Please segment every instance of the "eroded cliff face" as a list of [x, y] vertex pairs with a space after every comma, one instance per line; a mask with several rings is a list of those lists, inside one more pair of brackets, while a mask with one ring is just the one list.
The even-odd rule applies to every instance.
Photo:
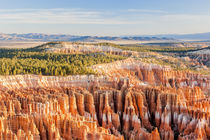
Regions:
[[45, 48], [45, 51], [51, 52], [62, 53], [81, 53], [90, 53], [101, 52], [105, 52], [111, 54], [118, 55], [129, 56], [134, 55], [138, 55], [138, 52], [131, 51], [127, 50], [123, 50], [118, 48], [115, 48], [109, 45], [100, 45], [94, 44], [80, 43], [62, 42], [58, 42], [60, 43], [55, 43], [51, 44], [49, 43], [42, 45], [42, 48]]
[[14, 89], [31, 88], [41, 88], [39, 87], [46, 88], [56, 88], [75, 87], [82, 87], [86, 88], [89, 87], [91, 82], [97, 82], [101, 84], [103, 86], [108, 86], [112, 84], [109, 77], [108, 76], [104, 76], [84, 75], [76, 75], [63, 77], [61, 76], [48, 76], [30, 75], [18, 75], [14, 76], [0, 76], [0, 86], [1, 90], [6, 90], [10, 89], [10, 90]]
[[181, 140], [189, 139], [204, 140], [210, 139], [210, 98], [203, 93], [209, 90], [209, 77], [185, 72], [177, 72], [172, 70], [168, 67], [163, 67], [156, 65], [150, 65], [139, 62], [129, 58], [128, 60], [115, 62], [116, 63], [93, 66], [93, 68], [99, 72], [103, 72], [105, 76], [74, 76], [62, 77], [26, 75], [10, 76], [4, 76], [0, 77], [0, 139], [25, 139], [36, 140], [40, 139], [45, 140], [64, 139], [69, 140], [74, 139], [89, 140], [87, 139], [124, 140], [132, 139], [145, 140], [172, 140], [176, 139]]
[[113, 79], [119, 78], [122, 77], [127, 77], [129, 78], [131, 83], [135, 85], [139, 84], [142, 85], [153, 85], [158, 86], [163, 85], [161, 86], [176, 88], [189, 87], [194, 88], [192, 87], [198, 86], [207, 93], [209, 93], [210, 91], [210, 77], [209, 75], [205, 75], [197, 74], [191, 72], [185, 71], [176, 71], [171, 68], [168, 66], [163, 66], [152, 64], [147, 64], [131, 58], [128, 59], [107, 64], [101, 64], [91, 67], [100, 73], [104, 73]]
[[190, 58], [194, 61], [196, 61], [209, 67], [210, 67], [210, 49], [208, 48], [206, 49], [205, 49], [198, 51], [190, 52], [185, 55], [190, 57], [188, 58]]

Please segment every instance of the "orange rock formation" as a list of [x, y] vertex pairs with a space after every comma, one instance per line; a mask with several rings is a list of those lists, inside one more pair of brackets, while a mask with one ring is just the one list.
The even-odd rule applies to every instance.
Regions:
[[[59, 140], [63, 139], [70, 140], [75, 139], [86, 140], [90, 139], [119, 140], [137, 139], [138, 140], [172, 140], [176, 139], [181, 140], [189, 139], [202, 140], [206, 140], [210, 139], [210, 98], [203, 92], [209, 90], [209, 76], [196, 75], [189, 73], [171, 71], [170, 69], [146, 65], [131, 65], [132, 63], [126, 65], [117, 63], [115, 66], [110, 66], [108, 72], [112, 71], [110, 75], [106, 76], [80, 76], [58, 77], [46, 77], [30, 75], [20, 76], [12, 76], [0, 77], [0, 139], [7, 139], [52, 140]], [[118, 71], [122, 73], [112, 73], [114, 71]], [[116, 68], [123, 67], [121, 70]]]

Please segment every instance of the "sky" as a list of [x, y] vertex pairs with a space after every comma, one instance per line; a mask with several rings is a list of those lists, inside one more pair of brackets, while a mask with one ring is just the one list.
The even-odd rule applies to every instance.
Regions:
[[35, 33], [58, 34], [84, 35], [101, 36], [112, 36], [135, 35], [145, 35], [168, 34], [184, 34], [197, 33], [210, 32], [210, 0], [0, 0], [0, 33]]

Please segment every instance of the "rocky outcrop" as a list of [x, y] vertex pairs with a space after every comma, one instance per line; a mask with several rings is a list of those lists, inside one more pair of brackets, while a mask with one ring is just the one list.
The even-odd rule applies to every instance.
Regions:
[[171, 68], [167, 66], [163, 66], [152, 64], [143, 63], [137, 60], [130, 58], [128, 59], [107, 64], [101, 64], [93, 66], [92, 68], [96, 70], [97, 72], [102, 73], [106, 73], [110, 77], [114, 79], [116, 79], [116, 77], [127, 77], [132, 80], [130, 80], [131, 84], [138, 85], [136, 84], [145, 85], [161, 86], [176, 88], [189, 87], [194, 88], [192, 87], [198, 86], [207, 93], [209, 93], [210, 91], [210, 76], [208, 75], [202, 75], [193, 73], [186, 71], [176, 71]]
[[104, 52], [110, 54], [118, 55], [129, 56], [134, 55], [138, 55], [138, 52], [131, 51], [127, 50], [124, 50], [117, 48], [114, 47], [109, 44], [103, 44], [105, 45], [98, 43], [100, 44], [86, 43], [82, 43], [74, 42], [76, 43], [68, 42], [56, 42], [52, 43], [48, 43], [41, 45], [35, 48], [44, 50], [48, 52], [65, 53], [77, 54], [82, 53], [89, 53]]
[[203, 64], [209, 67], [210, 67], [210, 47], [208, 47], [208, 48], [196, 51], [190, 52], [189, 52], [185, 55], [187, 56], [192, 59], [192, 60], [201, 63], [199, 64]]
[[28, 88], [41, 88], [39, 87], [48, 88], [52, 88], [57, 87], [61, 88], [72, 87], [82, 87], [87, 88], [92, 84], [94, 84], [94, 82], [98, 82], [99, 83], [103, 86], [110, 86], [112, 85], [112, 81], [108, 80], [111, 79], [107, 76], [103, 76], [85, 75], [76, 75], [63, 77], [61, 76], [48, 76], [30, 75], [18, 75], [14, 76], [0, 76], [0, 86], [1, 90], [15, 89]]

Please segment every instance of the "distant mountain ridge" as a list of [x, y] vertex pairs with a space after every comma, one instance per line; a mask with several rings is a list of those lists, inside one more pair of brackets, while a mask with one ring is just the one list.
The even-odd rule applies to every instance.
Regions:
[[210, 32], [205, 32], [207, 33], [201, 33], [187, 34], [170, 34], [156, 35], [150, 35], [153, 36], [161, 38], [164, 37], [168, 38], [172, 38], [180, 40], [206, 40], [210, 41]]
[[186, 34], [170, 34], [150, 35], [146, 35], [126, 36], [81, 36], [65, 34], [49, 34], [37, 33], [17, 34], [18, 33], [8, 34], [0, 33], [0, 41], [39, 41], [43, 42], [56, 41], [79, 41], [88, 42], [107, 41], [160, 41], [164, 40], [169, 41], [182, 40], [210, 40], [210, 32], [206, 32], [208, 33], [204, 33]]
[[82, 41], [89, 42], [104, 41], [143, 41], [160, 40], [173, 40], [172, 38], [158, 37], [152, 37], [154, 36], [149, 37], [137, 36], [133, 37], [129, 36], [121, 37], [101, 36], [77, 36], [65, 34], [47, 34], [35, 33], [19, 34], [13, 33], [15, 34], [6, 34], [0, 33], [0, 41], [42, 41], [46, 42], [51, 41]]

